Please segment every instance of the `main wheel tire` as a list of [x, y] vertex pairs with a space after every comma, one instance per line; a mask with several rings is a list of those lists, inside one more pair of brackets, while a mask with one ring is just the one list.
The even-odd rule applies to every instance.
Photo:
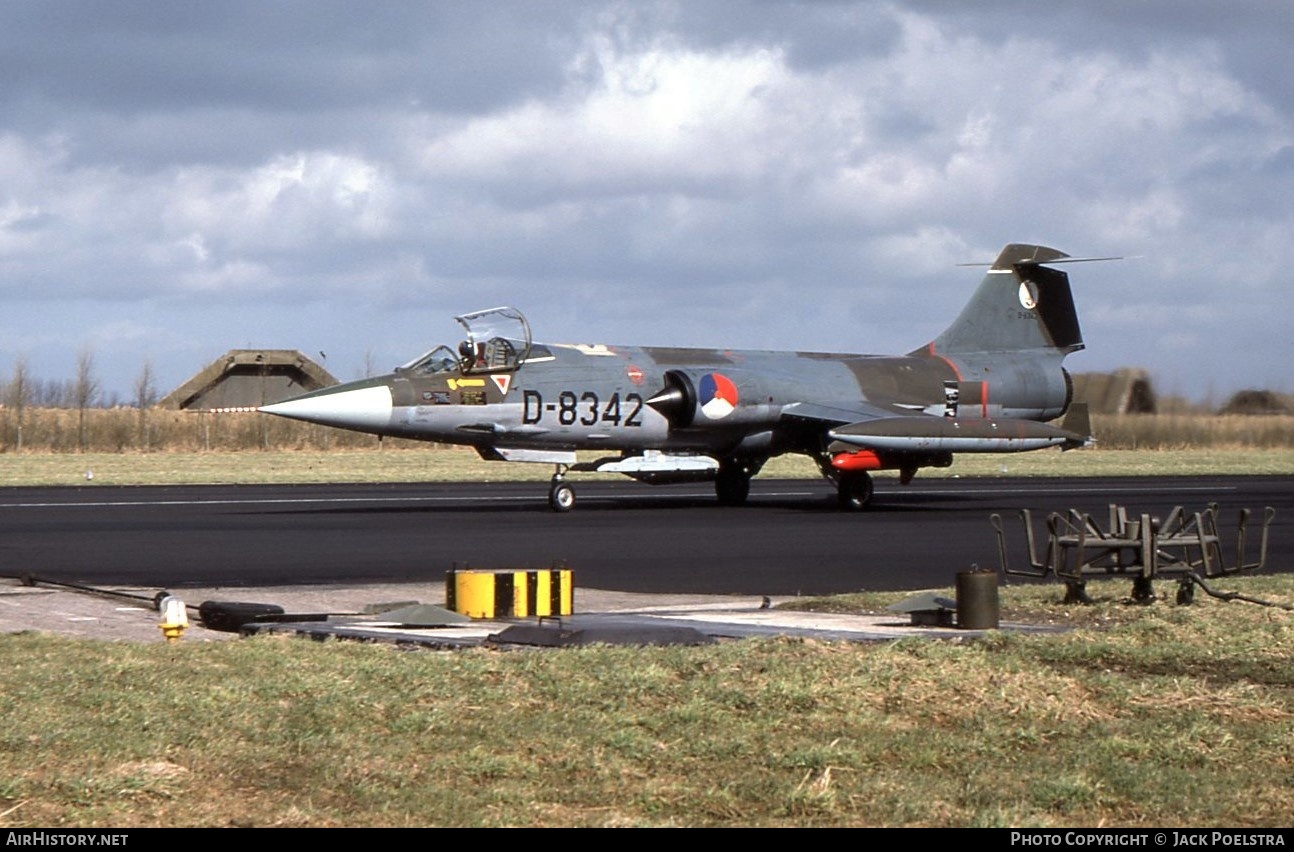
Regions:
[[569, 512], [575, 505], [575, 492], [569, 484], [562, 482], [552, 484], [549, 494], [549, 505], [555, 511], [560, 513]]
[[841, 508], [847, 511], [859, 511], [866, 508], [870, 504], [873, 494], [873, 482], [871, 476], [865, 472], [843, 474], [838, 483], [838, 501]]
[[750, 488], [750, 479], [741, 469], [721, 468], [715, 480], [715, 489], [717, 498], [721, 505], [728, 506], [740, 506], [746, 503]]

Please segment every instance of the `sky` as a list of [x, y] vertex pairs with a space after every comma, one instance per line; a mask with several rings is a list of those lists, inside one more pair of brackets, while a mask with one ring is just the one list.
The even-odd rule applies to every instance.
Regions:
[[164, 395], [232, 348], [301, 349], [343, 381], [387, 370], [460, 335], [454, 315], [505, 304], [524, 312], [538, 341], [897, 353], [921, 347], [955, 317], [983, 273], [960, 264], [990, 262], [1007, 242], [1042, 243], [1077, 257], [1120, 256], [1124, 260], [1067, 265], [1087, 347], [1065, 362], [1073, 373], [1144, 367], [1158, 392], [1219, 403], [1241, 388], [1292, 392], [1294, 286], [1294, 4], [1269, 0], [1143, 0], [1139, 2], [793, 2], [706, 0], [679, 2], [78, 2], [6, 0], [0, 14], [0, 384], [21, 364], [38, 381], [71, 380], [87, 358], [106, 398], [129, 402], [146, 367]]

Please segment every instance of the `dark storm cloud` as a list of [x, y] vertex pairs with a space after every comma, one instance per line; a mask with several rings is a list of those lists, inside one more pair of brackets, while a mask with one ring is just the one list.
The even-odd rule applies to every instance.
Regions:
[[[146, 353], [172, 385], [232, 345], [325, 348], [338, 360], [375, 350], [385, 364], [426, 348], [453, 313], [502, 302], [523, 308], [541, 336], [685, 344], [901, 351], [925, 341], [954, 313], [977, 276], [953, 264], [989, 260], [1006, 241], [1039, 241], [1076, 254], [1138, 254], [1130, 263], [1072, 268], [1090, 347], [1075, 370], [1143, 364], [1172, 380], [1247, 384], [1245, 348], [1262, 347], [1266, 366], [1292, 354], [1280, 318], [1288, 312], [1294, 135], [1288, 5], [1275, 3], [733, 2], [158, 3], [10, 2], [0, 10], [0, 291], [9, 309], [0, 320], [0, 378], [19, 354], [52, 375], [89, 339], [123, 386]], [[1251, 381], [1278, 384], [1275, 367]]]
[[164, 2], [109, 3], [9, 3], [0, 6], [0, 49], [8, 82], [4, 97], [9, 103], [36, 98], [104, 111], [175, 110], [236, 106], [301, 112], [379, 104], [406, 104], [413, 98], [429, 108], [451, 111], [491, 109], [548, 88], [560, 80], [561, 66], [572, 47], [560, 37], [570, 13], [563, 4], [541, 3], [468, 5], [407, 3], [365, 5], [329, 2], [221, 3], [180, 4]]
[[240, 144], [246, 156], [274, 145], [361, 144], [376, 118], [392, 111], [426, 111], [458, 114], [497, 109], [559, 86], [572, 44], [565, 31], [574, 12], [564, 4], [365, 4], [318, 2], [176, 4], [165, 2], [111, 4], [83, 2], [0, 4], [0, 73], [7, 82], [0, 92], [0, 112], [7, 127], [28, 133], [70, 135], [69, 152], [77, 161], [129, 163], [146, 150], [154, 162], [195, 162], [209, 156], [231, 161]]

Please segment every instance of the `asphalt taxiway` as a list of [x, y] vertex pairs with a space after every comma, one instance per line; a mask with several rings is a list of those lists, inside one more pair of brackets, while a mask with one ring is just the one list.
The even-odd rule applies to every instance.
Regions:
[[[1294, 485], [1288, 477], [1214, 477], [1029, 479], [1007, 477], [878, 482], [875, 508], [858, 514], [837, 511], [830, 487], [818, 481], [754, 480], [749, 506], [719, 507], [706, 485], [650, 488], [630, 482], [583, 482], [575, 511], [560, 515], [546, 508], [543, 483], [285, 486], [0, 488], [0, 576], [31, 575], [69, 583], [240, 600], [263, 600], [271, 587], [303, 596], [352, 589], [370, 599], [390, 595], [436, 602], [451, 568], [570, 568], [578, 596], [591, 589], [614, 595], [682, 596], [699, 605], [750, 607], [749, 601], [850, 592], [950, 588], [957, 574], [974, 566], [998, 568], [1000, 560], [989, 515], [1001, 514], [1008, 538], [1008, 560], [1023, 566], [1026, 555], [1018, 511], [1026, 507], [1038, 514], [1074, 508], [1103, 518], [1110, 503], [1162, 516], [1179, 504], [1195, 511], [1217, 502], [1227, 549], [1240, 508], [1277, 510], [1270, 534], [1268, 572], [1294, 569]], [[0, 630], [21, 629], [38, 592], [0, 593]], [[358, 600], [334, 598], [328, 609], [341, 612]], [[81, 616], [69, 602], [68, 626]], [[149, 636], [157, 629], [151, 619], [143, 622]], [[602, 606], [585, 595], [584, 607]]]
[[719, 507], [707, 485], [647, 487], [627, 480], [581, 482], [579, 504], [565, 515], [547, 509], [543, 483], [172, 487], [0, 488], [0, 575], [34, 574], [64, 581], [166, 587], [409, 582], [440, 583], [450, 568], [571, 568], [580, 587], [633, 592], [734, 595], [806, 595], [945, 587], [970, 566], [996, 567], [1000, 561], [990, 515], [1001, 514], [1009, 544], [1008, 559], [1022, 565], [1026, 554], [1018, 510], [1028, 508], [1038, 516], [1074, 508], [1104, 519], [1110, 502], [1163, 517], [1177, 504], [1195, 512], [1216, 501], [1224, 540], [1230, 537], [1239, 509], [1276, 508], [1270, 539], [1270, 564], [1279, 570], [1294, 567], [1294, 484], [1289, 477], [1212, 477], [1033, 479], [1005, 478], [918, 480], [905, 488], [892, 479], [878, 481], [874, 509], [856, 513], [838, 511], [829, 485], [820, 481], [755, 480], [747, 507]]

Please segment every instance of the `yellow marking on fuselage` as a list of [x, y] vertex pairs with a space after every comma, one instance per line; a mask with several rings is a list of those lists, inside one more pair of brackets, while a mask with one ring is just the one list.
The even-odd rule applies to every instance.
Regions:
[[450, 390], [457, 390], [464, 387], [485, 387], [485, 379], [449, 379], [447, 383]]

